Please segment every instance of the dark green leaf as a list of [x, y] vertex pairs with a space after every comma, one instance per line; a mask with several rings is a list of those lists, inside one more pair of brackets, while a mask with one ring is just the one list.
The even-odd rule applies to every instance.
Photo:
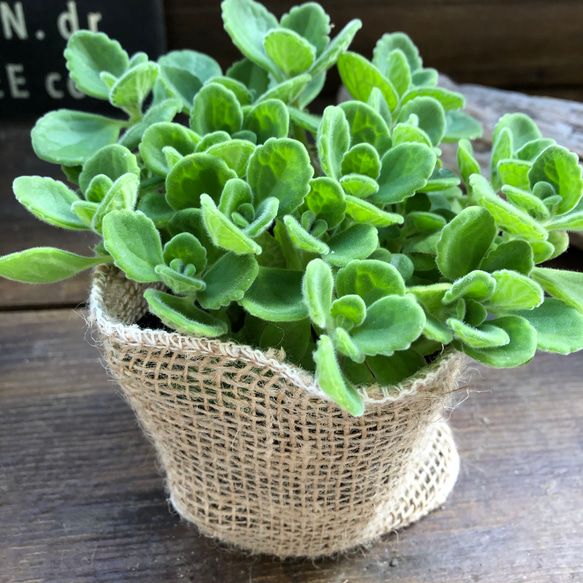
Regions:
[[387, 387], [396, 385], [420, 371], [426, 364], [425, 358], [413, 349], [398, 351], [389, 357], [379, 355], [366, 358], [366, 362], [379, 385]]
[[269, 77], [267, 71], [263, 69], [252, 61], [246, 58], [244, 58], [231, 66], [227, 71], [227, 76], [240, 82], [250, 90], [255, 99], [266, 92], [269, 84]]
[[531, 246], [525, 241], [521, 240], [513, 240], [501, 244], [493, 250], [489, 252], [480, 265], [480, 269], [491, 273], [503, 269], [507, 269], [515, 271], [524, 275], [528, 275], [534, 266], [533, 254]]
[[198, 239], [192, 233], [184, 232], [174, 236], [171, 240], [166, 243], [164, 247], [163, 254], [164, 262], [169, 265], [176, 259], [180, 259], [184, 265], [192, 264], [196, 269], [197, 274], [202, 273], [207, 263], [207, 254], [206, 250]]

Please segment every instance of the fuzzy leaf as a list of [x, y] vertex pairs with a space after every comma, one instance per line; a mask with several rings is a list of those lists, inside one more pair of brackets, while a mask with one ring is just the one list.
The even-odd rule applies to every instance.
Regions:
[[400, 202], [409, 197], [425, 185], [433, 170], [436, 160], [434, 152], [426, 146], [421, 144], [410, 143], [397, 146], [388, 151], [383, 157], [381, 171], [378, 179], [379, 191], [371, 197], [371, 201], [380, 204], [392, 204]]
[[256, 210], [254, 220], [248, 225], [244, 229], [245, 234], [252, 238], [256, 238], [270, 228], [277, 215], [279, 207], [279, 201], [273, 196], [262, 201], [258, 206]]
[[281, 26], [295, 31], [313, 45], [316, 49], [318, 56], [324, 49], [329, 42], [330, 26], [330, 19], [322, 7], [322, 6], [314, 2], [309, 2], [301, 5], [292, 7], [289, 13], [283, 15], [280, 22]]
[[341, 177], [342, 173], [341, 166], [343, 157], [348, 150], [350, 145], [350, 129], [344, 113], [339, 107], [329, 106], [324, 111], [322, 119], [317, 133], [316, 140], [320, 163], [323, 171], [326, 175], [337, 180]]
[[475, 270], [455, 281], [452, 286], [445, 294], [443, 298], [443, 303], [451, 303], [460, 298], [468, 298], [482, 301], [491, 297], [496, 287], [496, 279], [484, 271]]
[[501, 185], [501, 180], [498, 174], [498, 163], [504, 159], [511, 159], [513, 155], [512, 134], [509, 128], [505, 127], [499, 133], [493, 143], [490, 160], [490, 176], [494, 189], [499, 189]]
[[377, 42], [374, 50], [373, 63], [385, 74], [390, 61], [390, 54], [395, 50], [401, 50], [406, 58], [411, 72], [415, 72], [422, 68], [422, 61], [418, 49], [407, 34], [400, 32], [384, 34]]
[[394, 49], [389, 54], [384, 67], [381, 71], [395, 89], [398, 95], [404, 95], [411, 84], [411, 71], [405, 53], [400, 49]]
[[64, 109], [60, 109], [46, 114], [37, 121], [31, 133], [33, 149], [38, 157], [49, 162], [71, 166], [83, 164], [103, 147], [115, 143], [124, 124], [123, 122], [98, 115]]
[[483, 133], [483, 128], [479, 122], [467, 114], [463, 112], [453, 110], [445, 112], [445, 119], [446, 123], [445, 134], [441, 141], [445, 143], [455, 143], [463, 139], [476, 139], [481, 137]]
[[214, 201], [218, 202], [224, 186], [229, 179], [237, 177], [235, 171], [231, 170], [223, 160], [206, 153], [195, 153], [185, 157], [172, 168], [166, 179], [166, 198], [171, 207], [178, 210], [199, 206], [200, 195], [204, 193], [210, 196]]
[[[542, 200], [530, 193], [515, 187], [505, 184], [501, 190], [505, 195], [507, 200], [516, 207], [526, 212], [531, 216], [539, 220], [543, 219], [547, 219], [550, 217], [550, 213], [547, 207]], [[502, 169], [502, 164], [499, 164], [499, 169]], [[528, 181], [525, 186], [528, 190]], [[545, 224], [547, 228], [549, 227]]]
[[257, 276], [259, 269], [257, 261], [253, 255], [240, 255], [230, 252], [222, 256], [205, 274], [203, 279], [207, 287], [197, 294], [197, 300], [203, 308], [213, 310], [228, 305], [232, 302], [241, 300]]
[[525, 143], [522, 147], [517, 150], [515, 155], [518, 159], [533, 162], [543, 150], [552, 145], [555, 145], [555, 140], [548, 138], [537, 138]]
[[342, 177], [339, 182], [347, 195], [351, 195], [358, 198], [368, 198], [377, 193], [379, 187], [377, 182], [373, 179], [365, 175], [353, 174], [349, 174]]
[[510, 338], [506, 331], [503, 329], [491, 324], [483, 324], [478, 327], [470, 326], [455, 318], [451, 318], [446, 321], [448, 325], [454, 332], [455, 338], [461, 340], [465, 346], [473, 348], [479, 348], [500, 347], [509, 344]]
[[331, 252], [324, 257], [327, 263], [336, 267], [341, 267], [346, 265], [354, 259], [365, 259], [375, 250], [378, 245], [378, 239], [377, 230], [373, 225], [359, 224], [357, 223], [335, 235], [327, 242]]
[[326, 328], [327, 321], [329, 317], [332, 301], [334, 282], [331, 268], [320, 259], [314, 259], [307, 265], [302, 284], [303, 299], [308, 311], [309, 317], [315, 324], [321, 328]]
[[227, 70], [226, 75], [230, 78], [232, 78], [243, 84], [251, 93], [254, 99], [266, 92], [269, 84], [269, 76], [266, 70], [262, 68], [249, 59], [245, 58], [236, 62]]
[[107, 256], [85, 257], [55, 248], [47, 247], [36, 247], [20, 252], [14, 253], [0, 257], [0, 276], [8, 279], [25, 283], [52, 283], [71, 277], [84, 270], [102, 263], [110, 262], [111, 258]]
[[225, 131], [232, 134], [242, 129], [243, 119], [243, 113], [240, 105], [234, 93], [222, 85], [215, 83], [210, 83], [202, 88], [194, 97], [190, 119], [190, 128], [202, 136], [217, 131]]
[[88, 95], [102, 99], [108, 99], [110, 91], [108, 85], [101, 79], [101, 73], [106, 72], [117, 78], [122, 76], [128, 68], [129, 62], [129, 57], [118, 42], [110, 39], [103, 33], [97, 33], [86, 30], [76, 31], [70, 38], [64, 54], [71, 77], [79, 89]]
[[272, 99], [278, 99], [282, 101], [286, 104], [290, 104], [296, 102], [311, 80], [311, 76], [308, 74], [303, 74], [278, 84], [273, 87], [266, 92], [258, 99], [257, 103]]
[[336, 299], [332, 304], [330, 311], [331, 316], [339, 321], [339, 319], [344, 319], [354, 325], [360, 325], [364, 320], [366, 316], [366, 305], [364, 301], [359, 295], [353, 294], [349, 294]]
[[311, 114], [305, 110], [301, 110], [288, 105], [287, 108], [289, 115], [289, 117], [294, 124], [303, 128], [313, 134], [317, 133], [321, 120], [321, 116]]
[[236, 139], [218, 143], [211, 146], [206, 150], [206, 153], [221, 159], [226, 163], [228, 167], [236, 173], [238, 177], [242, 177], [246, 174], [250, 158], [255, 150], [255, 146], [250, 142], [246, 140]]
[[514, 159], [503, 159], [498, 162], [497, 167], [497, 171], [501, 184], [505, 185], [509, 185], [518, 189], [529, 190], [528, 172], [532, 163]]
[[444, 345], [451, 343], [453, 339], [453, 334], [449, 327], [443, 323], [435, 316], [426, 313], [426, 321], [423, 330], [423, 334], [427, 339], [436, 341]]
[[136, 156], [123, 146], [116, 144], [112, 144], [102, 148], [85, 163], [83, 170], [79, 176], [79, 185], [82, 192], [86, 192], [92, 179], [96, 176], [101, 174], [107, 176], [114, 182], [123, 175], [130, 173], [140, 179], [140, 169], [137, 162]]
[[432, 148], [432, 144], [431, 140], [425, 131], [420, 128], [409, 123], [398, 123], [393, 130], [393, 146], [408, 143], [420, 143]]
[[425, 323], [425, 315], [423, 310], [412, 298], [397, 296], [388, 296], [380, 299], [368, 307], [366, 317], [362, 324], [352, 330], [351, 335], [354, 342], [363, 354], [373, 356], [379, 354], [391, 356], [394, 351], [407, 349], [414, 340], [422, 333]]
[[356, 295], [362, 298], [368, 307], [385, 296], [394, 295], [404, 296], [405, 292], [405, 284], [398, 270], [390, 264], [377, 260], [363, 260], [351, 262], [337, 273], [336, 287], [338, 296]]
[[358, 19], [353, 19], [340, 31], [324, 49], [318, 57], [310, 70], [311, 75], [314, 77], [324, 72], [337, 62], [341, 54], [347, 49], [356, 33], [362, 26], [362, 22]]
[[365, 361], [365, 355], [361, 352], [352, 339], [349, 334], [344, 328], [339, 327], [334, 330], [332, 337], [334, 346], [338, 352], [348, 357], [354, 362], [361, 363]]
[[322, 255], [329, 253], [329, 249], [327, 244], [307, 232], [294, 217], [290, 215], [286, 215], [283, 219], [288, 235], [295, 247], [312, 253], [316, 253]]
[[176, 235], [164, 245], [163, 256], [164, 262], [169, 266], [174, 259], [180, 259], [184, 265], [192, 264], [196, 269], [196, 273], [199, 274], [203, 271], [207, 263], [207, 254], [206, 250], [198, 239], [192, 234], [187, 232], [183, 232]]
[[13, 189], [17, 200], [34, 215], [48, 224], [67, 229], [86, 229], [87, 225], [71, 209], [72, 204], [81, 199], [64, 184], [47, 177], [31, 176], [23, 176], [15, 179]]
[[361, 103], [354, 101], [349, 101], [338, 105], [343, 111], [348, 122], [351, 139], [350, 143], [351, 147], [361, 143], [367, 143], [373, 146], [381, 157], [388, 151], [392, 144], [389, 129], [386, 122], [381, 115], [370, 106], [365, 103]]
[[345, 195], [339, 183], [330, 178], [324, 177], [318, 177], [310, 181], [310, 190], [305, 200], [308, 209], [314, 212], [317, 217], [326, 221], [331, 230], [340, 224], [344, 218], [346, 209]]
[[159, 69], [157, 63], [147, 62], [136, 66], [127, 71], [122, 77], [118, 79], [111, 89], [109, 98], [112, 105], [124, 109], [130, 113], [135, 114], [141, 117], [142, 105], [145, 99], [152, 89], [159, 73]]
[[290, 322], [304, 319], [309, 315], [302, 296], [302, 286], [303, 272], [286, 269], [266, 267], [260, 266], [258, 275], [244, 297], [239, 301], [240, 305], [252, 315], [264, 320]]
[[468, 207], [462, 211], [449, 223], [443, 229], [437, 245], [437, 264], [442, 274], [450, 280], [455, 280], [477, 269], [492, 243], [497, 232], [496, 225], [492, 216], [487, 210], [479, 207]]
[[183, 295], [193, 295], [205, 288], [205, 282], [198, 278], [176, 271], [167, 265], [160, 264], [155, 267], [155, 272], [161, 281], [171, 290], [176, 294]]
[[216, 337], [225, 334], [228, 330], [227, 324], [194, 306], [192, 298], [182, 298], [152, 289], [148, 289], [143, 293], [148, 305], [149, 311], [158, 316], [163, 323], [181, 333], [205, 337]]
[[135, 207], [138, 195], [139, 184], [139, 180], [137, 176], [131, 172], [122, 175], [115, 181], [98, 207], [96, 212], [93, 217], [91, 226], [93, 230], [99, 233], [102, 231], [102, 221], [107, 214], [115, 210], [124, 210], [133, 211]]
[[283, 28], [271, 29], [265, 36], [264, 41], [264, 47], [268, 57], [272, 60], [283, 73], [286, 78], [294, 77], [307, 71], [314, 62], [316, 55], [315, 49], [310, 42], [305, 39], [293, 30]]
[[353, 173], [358, 174], [365, 175], [373, 179], [377, 178], [380, 172], [381, 165], [379, 156], [374, 147], [366, 143], [361, 143], [356, 145], [343, 155], [341, 166], [341, 174], [345, 175]]
[[568, 306], [556, 299], [546, 298], [543, 304], [531, 310], [522, 311], [517, 314], [527, 320], [537, 333], [537, 347], [541, 350], [565, 355], [583, 349], [583, 315], [572, 306]]
[[366, 363], [374, 375], [377, 383], [382, 386], [394, 386], [413, 375], [426, 366], [426, 361], [419, 353], [412, 349], [401, 351], [396, 351], [392, 356], [388, 357], [380, 355], [366, 358]]
[[274, 99], [269, 99], [258, 104], [245, 115], [244, 129], [252, 131], [256, 134], [258, 143], [262, 144], [270, 138], [282, 138], [288, 136], [289, 128], [289, 116], [288, 109], [282, 101]]
[[507, 269], [515, 271], [524, 275], [528, 275], [534, 266], [533, 254], [531, 246], [525, 241], [521, 240], [514, 240], [503, 243], [487, 254], [480, 265], [480, 269], [491, 273], [503, 269]]
[[409, 101], [401, 107], [397, 121], [400, 122], [406, 122], [411, 115], [416, 115], [419, 119], [419, 126], [429, 137], [434, 146], [438, 146], [445, 134], [446, 124], [444, 107], [437, 100], [432, 97], [424, 96], [418, 96]]
[[509, 343], [503, 346], [477, 349], [464, 345], [462, 350], [472, 358], [481, 363], [498, 368], [503, 368], [519, 366], [525, 364], [531, 360], [536, 352], [537, 342], [537, 334], [535, 330], [525, 319], [518, 316], [508, 316], [488, 321], [489, 324], [501, 329], [507, 333], [510, 339]]
[[346, 203], [346, 214], [350, 216], [353, 220], [359, 223], [371, 224], [377, 227], [384, 227], [396, 224], [402, 224], [404, 219], [401, 214], [385, 212], [374, 205], [368, 202], [352, 196], [346, 195], [345, 199]]
[[579, 312], [583, 312], [583, 273], [546, 268], [535, 267], [531, 272], [530, 277], [540, 285], [547, 293], [571, 306], [575, 307]]
[[540, 131], [532, 119], [522, 113], [513, 113], [503, 115], [497, 123], [492, 138], [492, 143], [495, 143], [500, 135], [507, 129], [511, 137], [512, 151], [513, 153], [518, 151], [527, 143], [533, 140], [539, 139], [543, 136]]
[[278, 215], [281, 217], [292, 212], [301, 205], [310, 188], [310, 183], [314, 170], [310, 163], [309, 155], [302, 144], [289, 138], [269, 139], [265, 144], [258, 146], [250, 160], [247, 173], [247, 180], [253, 191], [256, 204], [270, 197], [275, 197], [280, 201]]
[[409, 90], [403, 97], [401, 103], [401, 107], [407, 103], [418, 97], [431, 97], [440, 103], [445, 111], [455, 110], [463, 108], [465, 104], [465, 99], [463, 95], [459, 93], [451, 91], [441, 87], [416, 87]]

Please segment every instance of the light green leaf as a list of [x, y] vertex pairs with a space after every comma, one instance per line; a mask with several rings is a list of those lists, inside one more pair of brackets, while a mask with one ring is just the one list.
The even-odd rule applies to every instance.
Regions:
[[156, 265], [163, 263], [163, 254], [160, 236], [153, 222], [142, 213], [125, 210], [117, 210], [109, 213], [103, 218], [103, 230], [104, 244], [107, 251], [112, 256], [117, 267], [124, 271], [129, 278], [139, 282], [150, 282], [159, 281], [155, 270]]
[[195, 307], [192, 298], [182, 298], [153, 289], [148, 289], [143, 293], [148, 305], [149, 311], [158, 316], [163, 323], [181, 333], [190, 334], [201, 337], [216, 337], [224, 334], [229, 330], [226, 323]]
[[15, 179], [13, 188], [16, 199], [34, 215], [45, 222], [58, 227], [78, 230], [87, 228], [86, 224], [71, 210], [71, 205], [81, 199], [64, 184], [47, 177], [31, 176], [22, 176]]
[[322, 6], [314, 2], [308, 2], [298, 6], [292, 7], [289, 13], [283, 15], [280, 22], [282, 27], [293, 30], [312, 44], [316, 49], [317, 54], [320, 55], [329, 42], [330, 26], [330, 19], [322, 7]]
[[385, 120], [370, 106], [365, 103], [361, 103], [354, 101], [349, 101], [338, 105], [345, 115], [349, 125], [352, 147], [361, 143], [367, 143], [373, 146], [381, 157], [388, 151], [392, 144], [389, 129]]
[[504, 346], [476, 349], [463, 344], [464, 352], [481, 363], [498, 368], [503, 368], [519, 366], [525, 364], [531, 360], [536, 352], [537, 342], [537, 334], [535, 330], [525, 319], [518, 316], [508, 316], [488, 321], [488, 324], [504, 330], [510, 338], [510, 342]]
[[230, 169], [222, 159], [206, 153], [196, 153], [185, 157], [172, 168], [166, 179], [166, 198], [171, 207], [177, 210], [185, 209], [191, 207], [199, 207], [200, 195], [204, 193], [210, 196], [215, 202], [219, 201], [221, 194], [226, 183], [229, 179], [238, 177], [236, 172]]
[[252, 105], [253, 97], [249, 89], [245, 85], [244, 83], [230, 77], [224, 76], [212, 78], [208, 83], [218, 84], [233, 92], [241, 106]]
[[301, 205], [310, 188], [310, 183], [314, 170], [310, 163], [309, 156], [304, 146], [297, 141], [287, 138], [269, 140], [264, 144], [257, 147], [250, 160], [247, 173], [247, 180], [253, 191], [255, 202], [259, 203], [269, 197], [275, 197], [280, 201], [278, 215], [281, 217], [292, 212]]
[[165, 146], [170, 146], [183, 156], [186, 156], [195, 152], [198, 136], [192, 131], [180, 124], [167, 122], [160, 122], [152, 125], [145, 131], [139, 147], [140, 154], [146, 166], [156, 174], [161, 176], [166, 177], [170, 169], [167, 159], [162, 150]]
[[314, 360], [316, 364], [316, 380], [322, 389], [334, 402], [354, 416], [361, 416], [364, 411], [364, 404], [359, 394], [346, 379], [343, 374], [337, 361], [335, 353], [331, 339], [326, 335], [322, 335], [318, 341], [317, 349], [314, 353]]
[[528, 172], [531, 166], [530, 162], [514, 159], [503, 159], [498, 162], [497, 167], [497, 171], [501, 185], [509, 185], [518, 189], [529, 190]]
[[401, 103], [401, 107], [412, 100], [418, 97], [431, 97], [440, 103], [445, 111], [455, 110], [463, 108], [465, 104], [465, 99], [463, 95], [459, 93], [451, 91], [441, 87], [416, 87], [409, 90], [403, 97]]
[[534, 267], [530, 275], [534, 281], [540, 284], [547, 293], [571, 306], [575, 307], [579, 312], [583, 312], [583, 273], [547, 268]]
[[303, 74], [276, 85], [264, 93], [257, 101], [257, 103], [272, 99], [278, 99], [282, 101], [286, 104], [291, 104], [296, 102], [311, 80], [311, 76], [308, 74]]
[[[230, 141], [231, 137], [227, 132], [221, 130], [214, 132], [205, 135], [198, 143], [196, 149], [196, 153], [204, 153], [211, 147], [218, 144]], [[238, 134], [239, 132], [235, 132]]]
[[494, 293], [488, 301], [487, 306], [489, 311], [495, 313], [499, 311], [516, 310], [524, 309], [529, 310], [538, 306], [543, 302], [544, 296], [542, 288], [534, 281], [526, 276], [510, 270], [502, 270], [492, 273], [492, 277], [496, 280], [496, 288]]
[[436, 317], [426, 312], [426, 321], [423, 330], [423, 334], [427, 339], [436, 341], [443, 345], [449, 344], [453, 339], [453, 333], [449, 328]]
[[231, 302], [241, 300], [257, 276], [259, 269], [257, 261], [253, 255], [240, 255], [230, 252], [222, 256], [205, 274], [203, 279], [206, 284], [206, 288], [197, 294], [197, 300], [204, 309], [217, 309], [223, 306], [228, 306]]
[[196, 274], [202, 273], [207, 263], [207, 254], [206, 250], [196, 236], [187, 232], [183, 232], [174, 236], [164, 245], [163, 256], [164, 262], [169, 266], [174, 260], [179, 259], [185, 267], [190, 264], [194, 266], [196, 270]]
[[301, 320], [308, 316], [308, 312], [302, 296], [302, 286], [303, 272], [286, 269], [266, 267], [260, 266], [258, 275], [244, 297], [239, 301], [240, 305], [252, 315], [262, 319], [275, 322], [280, 321], [287, 322]]
[[98, 207], [97, 203], [80, 200], [74, 201], [71, 206], [71, 210], [76, 214], [85, 225], [90, 228], [92, 224], [92, 219], [96, 212]]
[[438, 81], [438, 70], [431, 68], [422, 68], [417, 70], [412, 73], [412, 84], [416, 86], [433, 86], [437, 85]]
[[180, 295], [193, 295], [205, 288], [205, 282], [198, 278], [176, 271], [167, 265], [160, 264], [155, 267], [154, 270], [160, 280], [173, 292]]
[[361, 363], [365, 361], [365, 355], [361, 353], [359, 349], [352, 340], [348, 332], [344, 328], [338, 327], [334, 331], [332, 336], [334, 347], [342, 354], [348, 357], [354, 362]]
[[288, 235], [294, 246], [305, 251], [322, 255], [329, 253], [329, 249], [327, 244], [307, 232], [294, 217], [290, 215], [286, 215], [283, 219]]
[[460, 179], [455, 173], [448, 169], [444, 168], [435, 168], [427, 181], [427, 184], [419, 190], [422, 192], [430, 192], [441, 191], [459, 185]]
[[315, 135], [317, 133], [321, 120], [321, 116], [311, 114], [305, 110], [301, 110], [291, 106], [287, 106], [290, 119], [295, 125], [303, 128]]
[[233, 178], [226, 183], [220, 197], [219, 210], [227, 217], [231, 217], [232, 213], [236, 212], [241, 205], [253, 202], [253, 195], [250, 186], [243, 180], [239, 178]]
[[434, 146], [438, 146], [445, 134], [446, 124], [444, 109], [440, 102], [432, 97], [426, 96], [418, 96], [409, 101], [401, 107], [399, 114], [397, 118], [397, 122], [406, 122], [412, 114], [419, 117], [419, 126], [429, 137]]
[[379, 114], [381, 118], [385, 121], [387, 127], [392, 127], [392, 114], [387, 103], [380, 90], [377, 87], [373, 88], [369, 97], [367, 103], [375, 112]]
[[525, 241], [521, 240], [513, 240], [501, 244], [486, 255], [479, 268], [490, 273], [503, 269], [509, 269], [525, 275], [529, 274], [534, 266], [533, 254], [531, 246]]
[[344, 218], [346, 209], [345, 195], [339, 183], [331, 178], [325, 177], [318, 177], [310, 181], [310, 190], [305, 200], [306, 205], [308, 209], [314, 212], [318, 218], [326, 221], [331, 230], [340, 224]]
[[453, 110], [445, 112], [445, 119], [446, 123], [445, 134], [441, 141], [445, 143], [455, 143], [462, 139], [466, 139], [470, 140], [480, 138], [483, 133], [483, 128], [479, 122], [467, 114], [463, 112]]
[[456, 280], [477, 269], [490, 247], [497, 232], [496, 224], [491, 214], [485, 209], [478, 207], [468, 207], [462, 211], [449, 223], [443, 229], [437, 245], [437, 265], [444, 276], [451, 280]]
[[397, 296], [388, 296], [380, 299], [368, 307], [366, 317], [363, 323], [352, 330], [351, 337], [358, 348], [366, 355], [373, 356], [379, 354], [390, 356], [397, 350], [403, 350], [409, 348], [410, 344], [422, 333], [425, 323], [425, 315], [423, 310], [412, 298]]
[[228, 167], [236, 173], [238, 177], [242, 177], [246, 174], [250, 157], [255, 150], [255, 146], [250, 142], [246, 140], [236, 139], [218, 143], [211, 146], [206, 150], [207, 154], [220, 158], [226, 163]]
[[111, 88], [109, 98], [112, 105], [124, 109], [133, 115], [141, 116], [143, 102], [152, 89], [159, 73], [159, 69], [157, 63], [146, 62], [128, 70]]
[[107, 214], [115, 210], [124, 210], [133, 211], [138, 197], [139, 179], [134, 173], [126, 173], [119, 177], [113, 184], [99, 205], [97, 210], [93, 217], [91, 226], [94, 231], [101, 233], [102, 229], [102, 221]]
[[262, 102], [258, 104], [245, 115], [244, 128], [255, 133], [257, 137], [257, 143], [262, 144], [270, 138], [280, 138], [287, 137], [289, 132], [289, 117], [288, 108], [281, 100], [271, 99]]
[[[492, 143], [496, 142], [501, 134], [506, 130], [510, 133], [513, 154], [521, 149], [528, 142], [542, 138], [542, 134], [536, 125], [534, 121], [525, 114], [521, 113], [511, 113], [503, 115], [497, 123], [492, 138]], [[508, 158], [513, 156], [504, 156]]]
[[465, 346], [473, 348], [485, 348], [506, 346], [510, 341], [510, 337], [505, 330], [494, 325], [486, 323], [476, 327], [470, 326], [455, 318], [449, 318], [447, 321], [448, 326], [454, 331], [454, 336], [463, 342]]
[[349, 195], [345, 195], [346, 212], [352, 219], [358, 223], [372, 224], [376, 227], [384, 227], [396, 224], [402, 224], [404, 220], [402, 216], [396, 213], [391, 213], [381, 210], [373, 204]]
[[79, 176], [79, 185], [82, 192], [86, 192], [90, 184], [94, 177], [101, 174], [107, 176], [114, 182], [123, 175], [129, 173], [135, 175], [139, 180], [140, 176], [140, 169], [137, 162], [136, 156], [125, 147], [117, 144], [112, 144], [102, 148], [91, 157], [85, 164], [83, 170]]
[[543, 304], [531, 310], [522, 311], [517, 314], [527, 320], [537, 333], [537, 347], [541, 350], [565, 355], [583, 349], [583, 315], [573, 307], [569, 306], [558, 300], [546, 298]]
[[352, 41], [356, 33], [362, 26], [362, 22], [358, 19], [353, 19], [346, 25], [324, 49], [318, 57], [310, 70], [312, 77], [315, 77], [324, 72], [337, 62], [340, 56], [348, 47]]
[[388, 66], [390, 54], [397, 49], [401, 50], [407, 59], [408, 64], [411, 72], [415, 72], [422, 67], [422, 61], [418, 49], [407, 34], [400, 32], [384, 34], [377, 42], [374, 50], [373, 63], [385, 74]]
[[389, 52], [385, 65], [381, 71], [383, 75], [387, 78], [398, 94], [402, 96], [406, 93], [411, 83], [411, 71], [405, 53], [400, 49], [395, 49]]
[[497, 280], [492, 276], [484, 271], [474, 270], [454, 282], [452, 286], [445, 294], [443, 298], [443, 303], [451, 303], [461, 298], [468, 298], [482, 301], [491, 297], [495, 291]]
[[393, 130], [393, 145], [395, 146], [407, 143], [420, 143], [432, 148], [432, 144], [431, 140], [424, 130], [409, 123], [398, 123]]
[[361, 224], [357, 223], [335, 235], [327, 242], [331, 252], [324, 257], [324, 261], [333, 266], [340, 267], [344, 266], [354, 259], [364, 259], [370, 255], [378, 246], [378, 240], [377, 229], [372, 225]]
[[342, 177], [339, 181], [344, 191], [347, 195], [351, 195], [358, 198], [369, 198], [378, 192], [379, 187], [376, 181], [368, 176], [357, 174], [349, 174]]
[[93, 32], [86, 30], [81, 30], [76, 32], [70, 37], [64, 54], [71, 77], [79, 89], [88, 95], [107, 100], [109, 96], [109, 88], [101, 78], [101, 72], [107, 72], [116, 78], [122, 76], [129, 67], [129, 57], [118, 42], [110, 39], [106, 34]]
[[377, 178], [380, 172], [381, 164], [379, 156], [376, 150], [372, 145], [365, 143], [357, 144], [344, 154], [341, 164], [341, 174], [345, 175], [353, 173], [358, 174], [365, 175], [373, 179]]
[[[506, 184], [501, 189], [505, 195], [507, 200], [516, 207], [526, 212], [531, 216], [539, 220], [543, 219], [547, 219], [550, 217], [550, 213], [547, 207], [542, 200], [526, 191]], [[499, 164], [499, 169], [502, 169], [502, 164]], [[528, 182], [525, 187], [528, 189]], [[548, 230], [548, 226], [545, 223], [545, 226]]]
[[316, 51], [312, 44], [293, 30], [282, 28], [272, 29], [265, 35], [264, 42], [265, 51], [267, 55], [283, 73], [286, 78], [294, 77], [305, 72], [310, 68], [314, 61], [316, 56]]
[[381, 171], [378, 179], [379, 191], [370, 200], [380, 204], [392, 204], [400, 202], [413, 195], [418, 190], [426, 185], [428, 179], [431, 175], [435, 165], [436, 157], [433, 151], [423, 144], [410, 143], [397, 146], [388, 151], [381, 160]]
[[211, 83], [204, 86], [194, 97], [190, 119], [190, 128], [202, 136], [217, 131], [223, 131], [232, 134], [242, 129], [243, 119], [243, 112], [235, 94], [224, 86], [216, 83]]
[[316, 140], [320, 163], [323, 171], [326, 175], [337, 180], [341, 177], [342, 173], [341, 169], [341, 165], [343, 157], [350, 147], [350, 129], [344, 113], [339, 107], [333, 106], [328, 106], [324, 111], [322, 119], [317, 133]]
[[358, 326], [363, 322], [366, 316], [366, 305], [364, 301], [359, 295], [353, 294], [349, 294], [334, 300], [330, 309], [330, 315], [341, 325], [345, 327], [347, 322]]
[[385, 262], [377, 260], [363, 260], [359, 261], [353, 261], [338, 271], [336, 282], [337, 296], [357, 295], [362, 298], [368, 307], [381, 298], [391, 295], [405, 296], [405, 285], [401, 275], [395, 267]]
[[490, 160], [490, 176], [494, 189], [499, 189], [502, 184], [498, 172], [498, 162], [504, 159], [511, 159], [513, 155], [512, 133], [510, 129], [506, 127], [503, 127], [494, 140]]
[[314, 259], [307, 265], [302, 284], [303, 299], [307, 309], [310, 318], [315, 324], [321, 328], [326, 328], [330, 313], [332, 302], [334, 282], [331, 268], [320, 259]]
[[55, 248], [47, 247], [35, 247], [24, 251], [14, 253], [0, 257], [0, 276], [8, 279], [25, 283], [52, 283], [71, 277], [84, 270], [102, 263], [108, 263], [112, 259], [107, 256], [85, 257]]
[[555, 145], [555, 140], [548, 138], [537, 138], [539, 139], [534, 139], [524, 144], [521, 148], [517, 150], [515, 155], [518, 159], [533, 162], [543, 150], [552, 145]]
[[38, 157], [52, 163], [72, 166], [83, 164], [103, 147], [116, 142], [124, 122], [93, 114], [63, 109], [59, 109], [46, 114], [37, 121], [31, 133], [33, 149]]

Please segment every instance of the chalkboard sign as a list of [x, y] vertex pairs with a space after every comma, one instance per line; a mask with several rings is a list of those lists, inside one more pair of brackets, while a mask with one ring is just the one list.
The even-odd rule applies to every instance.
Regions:
[[94, 99], [83, 96], [69, 78], [63, 55], [67, 40], [75, 30], [83, 29], [104, 32], [118, 41], [130, 55], [138, 51], [145, 51], [151, 59], [156, 59], [164, 50], [165, 39], [162, 0], [16, 0], [0, 1], [0, 118], [24, 118], [38, 115], [53, 109], [68, 108], [98, 111], [105, 106]]

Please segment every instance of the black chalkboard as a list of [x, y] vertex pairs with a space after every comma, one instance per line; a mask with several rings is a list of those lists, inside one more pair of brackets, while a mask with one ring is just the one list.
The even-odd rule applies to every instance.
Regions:
[[108, 106], [92, 98], [82, 96], [69, 79], [63, 54], [68, 37], [77, 29], [88, 29], [104, 32], [118, 41], [130, 55], [138, 51], [145, 51], [154, 60], [164, 51], [165, 39], [162, 0], [9, 0], [0, 2], [0, 118], [25, 118], [39, 115], [47, 111], [60, 108], [82, 109], [88, 111], [101, 111]]

